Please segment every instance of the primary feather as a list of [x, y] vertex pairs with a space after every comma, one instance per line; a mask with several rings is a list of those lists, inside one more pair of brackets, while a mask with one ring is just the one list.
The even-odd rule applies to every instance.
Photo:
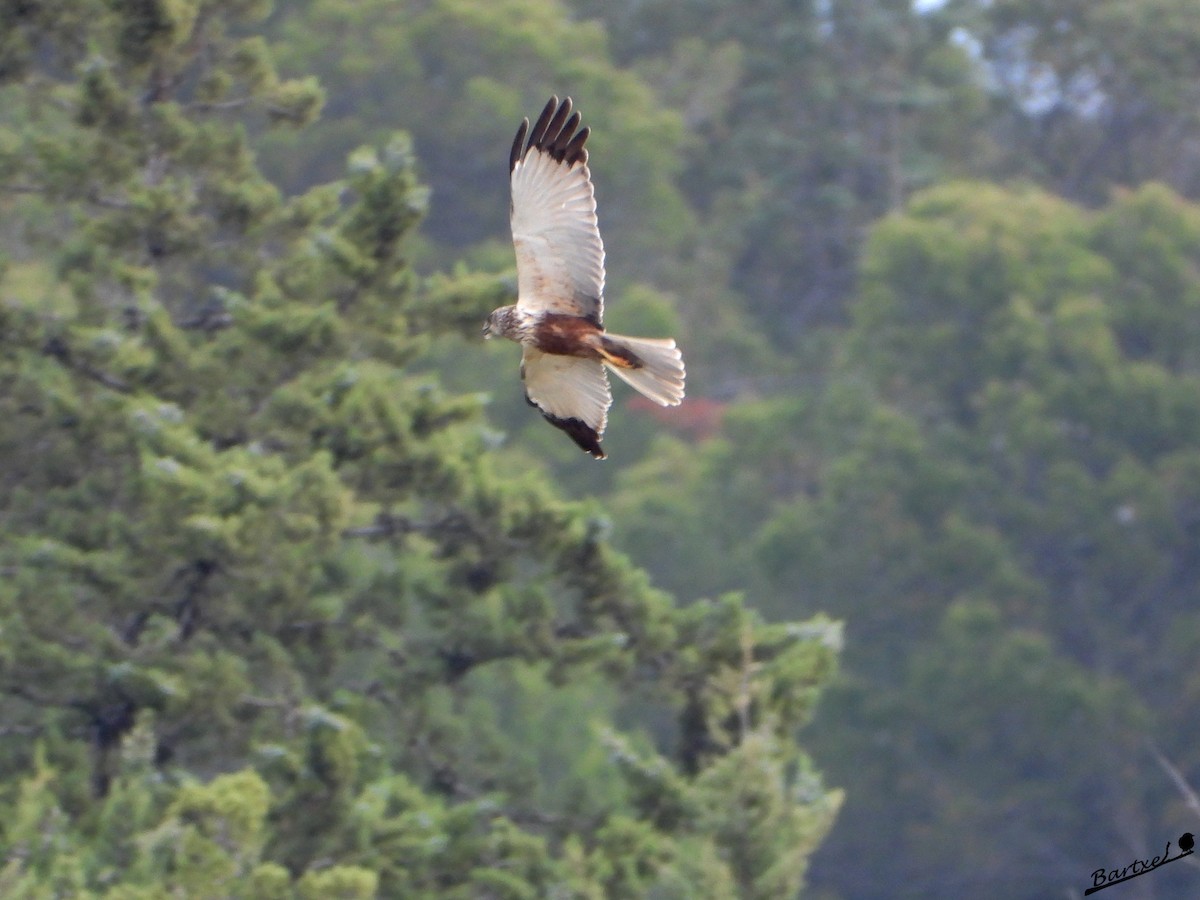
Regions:
[[596, 206], [584, 144], [590, 131], [585, 128], [577, 131], [579, 115], [570, 113], [571, 103], [569, 97], [560, 104], [553, 98], [526, 137], [526, 124], [519, 130], [510, 155], [511, 225], [517, 260], [519, 306], [533, 312], [553, 312], [587, 317], [597, 324], [602, 322], [605, 254], [596, 216]]

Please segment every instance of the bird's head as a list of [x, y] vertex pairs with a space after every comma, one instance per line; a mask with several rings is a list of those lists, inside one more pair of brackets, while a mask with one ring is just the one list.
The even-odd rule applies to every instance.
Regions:
[[515, 313], [515, 306], [506, 306], [494, 310], [488, 317], [484, 324], [482, 333], [486, 340], [494, 336], [505, 336], [510, 332], [513, 326], [512, 320]]

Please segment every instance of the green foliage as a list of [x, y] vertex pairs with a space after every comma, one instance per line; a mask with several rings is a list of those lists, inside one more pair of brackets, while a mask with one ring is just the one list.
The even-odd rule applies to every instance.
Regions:
[[[850, 790], [838, 824], [816, 859], [814, 880], [856, 895], [888, 896], [898, 882], [927, 895], [1014, 896], [1010, 868], [1032, 848], [1058, 861], [1030, 879], [1021, 896], [1042, 896], [1096, 868], [1093, 859], [1120, 858], [1129, 821], [1145, 822], [1138, 833], [1168, 835], [1186, 822], [1145, 742], [1151, 739], [1178, 766], [1195, 767], [1193, 664], [1197, 580], [1194, 476], [1200, 443], [1196, 364], [1188, 336], [1197, 326], [1194, 206], [1156, 184], [1117, 196], [1093, 214], [1036, 189], [953, 182], [916, 195], [903, 213], [880, 221], [867, 244], [852, 326], [838, 343], [830, 379], [789, 396], [739, 404], [727, 411], [722, 436], [691, 452], [666, 453], [623, 472], [611, 505], [629, 546], [667, 587], [698, 593], [713, 586], [747, 586], [762, 607], [781, 617], [820, 608], [847, 621], [846, 673], [822, 702], [809, 741], [818, 762]], [[861, 836], [874, 833], [888, 821], [888, 852], [864, 853]], [[680, 541], [655, 552], [668, 521]], [[684, 556], [684, 546], [703, 548], [699, 560]]]
[[[919, 12], [906, 0], [806, 4], [557, 0], [395, 2], [0, 2], [0, 842], [3, 897], [777, 897], [815, 889], [844, 896], [1045, 896], [1078, 890], [1097, 865], [1195, 826], [1148, 744], [1195, 784], [1197, 721], [1200, 281], [1194, 16], [1184, 0], [1072, 3], [958, 0]], [[589, 466], [523, 405], [511, 348], [477, 343], [482, 314], [514, 297], [502, 148], [550, 92], [573, 95], [594, 127], [592, 164], [610, 261], [610, 326], [681, 338], [689, 364], [689, 400], [672, 421], [629, 408], [618, 386], [610, 446], [621, 465]], [[566, 502], [553, 485], [552, 471], [601, 500]], [[817, 765], [848, 792], [827, 790], [794, 738], [801, 727]], [[1163, 895], [1186, 894], [1185, 871], [1154, 874]]]
[[[949, 27], [941, 18], [917, 14], [907, 0], [799, 4], [782, 0], [745, 7], [704, 0], [573, 1], [582, 16], [597, 16], [608, 24], [616, 57], [631, 64], [685, 115], [697, 138], [688, 145], [686, 191], [694, 206], [709, 213], [689, 265], [718, 253], [722, 264], [713, 276], [737, 295], [779, 344], [791, 345], [804, 325], [839, 320], [852, 287], [862, 228], [885, 211], [897, 208], [908, 194], [961, 162], [986, 153], [987, 139], [980, 127], [988, 105], [963, 47], [948, 40]], [[712, 295], [711, 284], [697, 293]]]
[[444, 263], [458, 258], [463, 248], [504, 233], [507, 223], [505, 153], [521, 117], [533, 114], [552, 91], [573, 96], [594, 128], [592, 167], [602, 192], [602, 219], [609, 248], [625, 272], [653, 273], [657, 261], [686, 237], [690, 216], [673, 182], [684, 132], [678, 113], [660, 107], [643, 81], [611, 64], [600, 24], [571, 21], [557, 0], [446, 0], [415, 6], [378, 0], [348, 5], [332, 0], [308, 0], [287, 5], [275, 24], [283, 66], [317, 73], [329, 90], [346, 100], [330, 108], [303, 148], [270, 140], [265, 147], [269, 165], [283, 168], [286, 184], [301, 185], [367, 136], [398, 125], [412, 132], [426, 177], [439, 190], [424, 235], [441, 246], [437, 258]]
[[[430, 373], [423, 352], [454, 335], [510, 285], [466, 270], [422, 288], [409, 263], [411, 237], [429, 202], [408, 136], [389, 133], [351, 152], [340, 176], [287, 196], [259, 171], [247, 135], [257, 128], [303, 125], [317, 113], [323, 93], [310, 78], [281, 79], [260, 30], [268, 3], [183, 1], [89, 5], [90, 22], [27, 15], [5, 49], [12, 57], [0, 121], [0, 197], [7, 268], [0, 274], [0, 448], [4, 461], [0, 551], [0, 894], [26, 898], [313, 897], [759, 896], [800, 887], [812, 851], [835, 817], [841, 795], [822, 787], [794, 740], [839, 654], [834, 625], [769, 625], [734, 598], [681, 609], [608, 542], [608, 519], [594, 505], [566, 502], [518, 450], [489, 451], [478, 395], [455, 395]], [[404, 25], [408, 37], [436, 57], [480, 39], [482, 58], [538, 36], [545, 55], [563, 54], [556, 8], [531, 4], [515, 31], [491, 33], [496, 14], [475, 3], [440, 3]], [[613, 92], [612, 113], [632, 114], [618, 135], [659, 168], [624, 170], [652, 186], [670, 216], [669, 148], [680, 128], [632, 77], [615, 77], [599, 60], [577, 59], [583, 83]], [[474, 75], [434, 102], [457, 97], [466, 129], [503, 93], [515, 110], [524, 96]], [[652, 801], [625, 748], [635, 747], [670, 786], [674, 805]], [[640, 315], [670, 321], [670, 302], [643, 290]], [[734, 773], [752, 760], [764, 775], [747, 788]]]
[[1161, 180], [1194, 198], [1197, 190], [1196, 172], [1197, 100], [1200, 96], [1200, 32], [1190, 0], [1099, 0], [1087, 3], [1028, 0], [952, 0], [943, 14], [966, 29], [993, 76], [996, 131], [1004, 136], [991, 162], [1002, 174], [1021, 173], [1068, 197], [1096, 204], [1104, 202], [1112, 189]]

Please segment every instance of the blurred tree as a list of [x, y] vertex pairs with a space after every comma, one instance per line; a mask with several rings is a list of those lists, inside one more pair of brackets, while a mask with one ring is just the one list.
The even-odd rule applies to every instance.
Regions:
[[[829, 842], [816, 855], [814, 883], [849, 896], [1042, 896], [1077, 888], [1103, 860], [1135, 856], [1193, 824], [1146, 744], [1149, 738], [1193, 781], [1199, 764], [1194, 741], [1200, 542], [1196, 486], [1200, 465], [1200, 375], [1189, 336], [1200, 323], [1195, 207], [1160, 185], [1124, 193], [1095, 215], [1039, 190], [959, 182], [922, 192], [874, 228], [863, 259], [861, 292], [828, 381], [784, 397], [739, 404], [726, 412], [723, 437], [655, 466], [647, 461], [623, 474], [611, 504], [634, 551], [665, 521], [683, 521], [689, 545], [707, 548], [699, 564], [645, 552], [650, 569], [667, 587], [747, 586], [763, 609], [781, 617], [821, 608], [848, 621], [846, 674], [825, 701], [809, 742], [826, 769], [854, 788]], [[877, 833], [887, 821], [887, 841], [865, 845], [860, 836]]]
[[1025, 0], [951, 0], [940, 15], [957, 24], [975, 47], [986, 70], [996, 102], [990, 125], [1004, 161], [990, 173], [1033, 177], [1056, 193], [1091, 204], [1103, 203], [1114, 185], [1134, 186], [1157, 179], [1192, 198], [1200, 197], [1200, 157], [1196, 149], [1200, 126], [1200, 29], [1191, 0], [1096, 0], [1092, 2]]
[[522, 117], [535, 115], [552, 92], [573, 97], [593, 129], [591, 165], [598, 183], [601, 222], [611, 255], [622, 262], [612, 280], [652, 277], [690, 234], [692, 217], [675, 184], [685, 132], [678, 112], [661, 106], [648, 86], [633, 73], [616, 68], [609, 57], [603, 26], [572, 21], [558, 0], [441, 0], [423, 4], [372, 0], [348, 6], [336, 0], [306, 0], [281, 7], [272, 31], [277, 34], [281, 67], [317, 73], [333, 100], [307, 147], [266, 145], [268, 166], [283, 169], [286, 184], [302, 187], [333, 174], [332, 166], [367, 135], [379, 135], [399, 126], [412, 133], [424, 175], [436, 198], [423, 231], [435, 263], [457, 261], [465, 248], [507, 236], [507, 149]]
[[857, 0], [814, 4], [779, 0], [734, 6], [705, 0], [681, 2], [603, 2], [573, 0], [575, 9], [608, 22], [616, 57], [635, 66], [679, 110], [699, 140], [691, 144], [684, 180], [688, 196], [713, 229], [707, 240], [727, 258], [724, 283], [741, 295], [774, 337], [787, 343], [804, 327], [841, 320], [853, 281], [864, 228], [877, 216], [900, 205], [910, 191], [950, 172], [984, 151], [985, 134], [978, 127], [988, 106], [971, 62], [942, 19], [915, 13], [909, 0]]
[[[864, 260], [864, 290], [848, 345], [848, 363], [868, 375], [876, 394], [913, 423], [916, 453], [952, 490], [928, 490], [915, 463], [884, 480], [922, 500], [923, 512], [901, 510], [896, 525], [920, 526], [926, 536], [913, 550], [910, 585], [924, 594], [925, 625], [911, 635], [907, 663], [882, 669], [863, 686], [886, 695], [899, 682], [897, 711], [920, 720], [921, 728], [886, 727], [883, 733], [935, 740], [895, 750], [894, 779], [873, 795], [898, 797], [907, 783], [923, 796], [944, 798], [896, 827], [915, 883], [948, 892], [963, 886], [938, 880], [977, 852], [971, 894], [1012, 897], [1011, 869], [1019, 858], [1044, 860], [1024, 895], [1037, 896], [1069, 884], [1101, 860], [1135, 853], [1180, 827], [1167, 802], [1167, 785], [1143, 743], [1148, 735], [1197, 765], [1189, 737], [1196, 715], [1193, 698], [1163, 685], [1186, 683], [1195, 631], [1197, 531], [1190, 493], [1178, 493], [1179, 475], [1200, 460], [1200, 391], [1193, 359], [1179, 348], [1178, 335], [1197, 327], [1196, 267], [1182, 275], [1188, 221], [1197, 211], [1158, 186], [1118, 198], [1098, 217], [1034, 190], [1006, 191], [960, 183], [918, 195], [906, 213], [877, 227]], [[956, 652], [960, 631], [934, 631], [949, 601], [993, 604], [988, 634]], [[1163, 264], [1159, 293], [1143, 286], [1148, 259], [1125, 248], [1151, 246]], [[892, 813], [849, 806], [844, 823], [850, 829]], [[902, 862], [881, 865], [872, 893], [883, 895]], [[878, 507], [870, 513], [868, 534], [890, 526]], [[902, 760], [922, 758], [924, 775], [915, 776]], [[1005, 819], [994, 819], [996, 797], [1005, 797]], [[1012, 669], [987, 673], [988, 660]], [[875, 660], [896, 659], [882, 647]], [[1070, 810], [1063, 818], [1040, 812]], [[1166, 316], [1171, 328], [1153, 328]]]
[[[464, 308], [420, 298], [405, 248], [427, 202], [407, 136], [395, 133], [351, 153], [344, 177], [286, 197], [257, 170], [247, 128], [303, 125], [316, 115], [324, 95], [311, 78], [281, 79], [260, 31], [269, 3], [223, 0], [122, 3], [86, 0], [59, 18], [57, 5], [5, 4], [0, 117], [0, 197], [4, 266], [0, 273], [0, 753], [0, 892], [15, 897], [234, 896], [252, 898], [507, 896], [772, 896], [795, 891], [838, 806], [793, 740], [836, 662], [839, 630], [829, 621], [769, 626], [735, 597], [679, 609], [607, 542], [608, 520], [592, 506], [565, 503], [518, 451], [489, 453], [477, 396], [453, 396], [415, 366], [430, 337], [460, 327]], [[731, 775], [753, 762], [761, 776], [749, 784]]]

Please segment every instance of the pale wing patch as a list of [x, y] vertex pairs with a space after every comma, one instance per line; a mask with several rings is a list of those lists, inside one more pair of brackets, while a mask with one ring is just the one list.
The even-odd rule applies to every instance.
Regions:
[[519, 306], [528, 310], [585, 316], [601, 320], [604, 284], [604, 250], [598, 227], [594, 194], [587, 165], [581, 160], [570, 166], [533, 146], [514, 167], [511, 176], [512, 201], [511, 222], [518, 267]]
[[561, 420], [577, 419], [592, 430], [598, 438], [605, 430], [608, 410], [612, 402], [608, 381], [602, 364], [594, 360], [546, 354], [532, 347], [524, 347], [523, 352], [522, 371], [527, 399], [546, 415]]

